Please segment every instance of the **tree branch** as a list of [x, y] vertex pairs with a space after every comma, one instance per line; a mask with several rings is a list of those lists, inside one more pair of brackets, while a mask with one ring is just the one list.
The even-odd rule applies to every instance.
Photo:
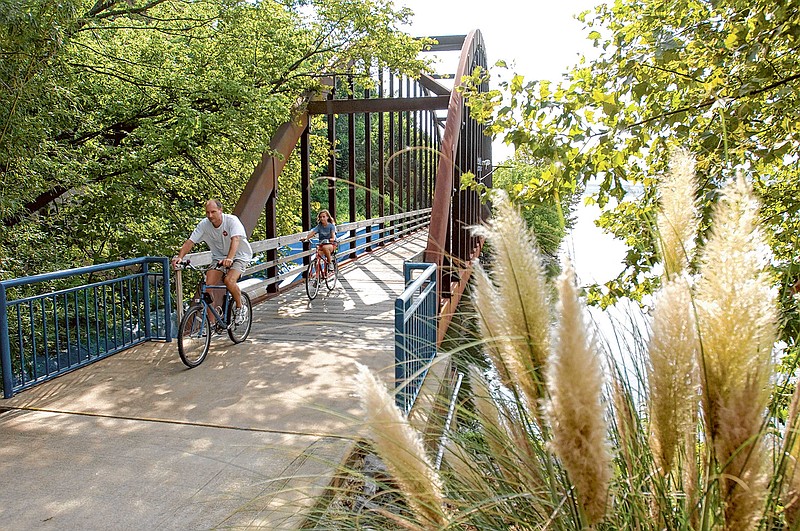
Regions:
[[[673, 115], [692, 110], [698, 110], [710, 106], [720, 99], [711, 97], [695, 105], [689, 105], [648, 118], [628, 125], [627, 127], [634, 127], [642, 125], [668, 117]], [[731, 98], [731, 100], [735, 101], [754, 96], [800, 79], [800, 73], [799, 73], [774, 82], [768, 85], [751, 90], [741, 95]]]

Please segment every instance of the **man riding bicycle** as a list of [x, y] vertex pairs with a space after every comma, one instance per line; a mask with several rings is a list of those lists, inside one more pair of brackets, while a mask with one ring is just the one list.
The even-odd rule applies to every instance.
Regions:
[[[235, 319], [237, 324], [243, 323], [247, 317], [247, 308], [242, 306], [240, 289], [237, 282], [252, 258], [252, 249], [248, 241], [244, 227], [237, 216], [223, 213], [221, 202], [215, 199], [209, 199], [205, 205], [206, 218], [200, 221], [172, 261], [173, 268], [188, 254], [195, 244], [204, 241], [211, 251], [213, 267], [206, 272], [206, 282], [210, 285], [219, 285], [222, 281], [235, 301]], [[214, 292], [214, 306], [221, 305], [223, 294]]]

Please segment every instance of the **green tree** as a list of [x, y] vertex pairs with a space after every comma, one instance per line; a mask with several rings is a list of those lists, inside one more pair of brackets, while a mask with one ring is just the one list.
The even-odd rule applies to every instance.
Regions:
[[526, 149], [517, 151], [514, 157], [497, 166], [491, 173], [491, 188], [477, 183], [473, 174], [466, 174], [462, 179], [462, 185], [476, 189], [485, 201], [491, 201], [491, 190], [503, 190], [508, 196], [512, 204], [519, 209], [522, 218], [533, 231], [536, 236], [536, 241], [550, 276], [554, 276], [560, 271], [558, 255], [559, 250], [568, 230], [573, 224], [572, 214], [575, 202], [579, 195], [573, 183], [565, 182], [561, 188], [551, 188], [546, 196], [543, 192], [541, 182], [544, 165], [541, 161], [535, 161], [526, 156]]
[[[782, 289], [785, 319], [797, 323], [796, 305], [785, 289], [799, 276], [798, 249], [800, 182], [797, 169], [800, 162], [800, 52], [800, 2], [721, 0], [621, 0], [580, 15], [598, 52], [596, 59], [584, 59], [559, 83], [528, 81], [518, 74], [501, 80], [500, 89], [483, 97], [471, 97], [474, 110], [489, 121], [491, 133], [518, 147], [526, 146], [535, 157], [548, 161], [539, 186], [547, 191], [565, 180], [583, 184], [595, 179], [601, 185], [594, 199], [606, 210], [599, 223], [630, 246], [622, 273], [603, 288], [595, 285], [590, 299], [606, 305], [621, 296], [640, 297], [658, 284], [651, 270], [658, 260], [652, 226], [657, 204], [653, 190], [656, 177], [664, 171], [671, 152], [678, 146], [688, 148], [697, 158], [697, 172], [702, 184], [698, 197], [706, 221], [721, 184], [741, 168], [751, 180], [764, 205], [762, 217], [768, 228], [775, 257], [775, 282]], [[794, 342], [797, 325], [788, 326], [784, 338]], [[627, 193], [632, 184], [645, 191], [635, 197]]]
[[[220, 0], [181, 1], [177, 0], [73, 0], [59, 1], [9, 0], [0, 6], [0, 167], [3, 185], [0, 212], [4, 227], [0, 242], [3, 276], [14, 276], [130, 256], [171, 252], [200, 214], [203, 200], [212, 195], [232, 206], [278, 125], [289, 119], [301, 94], [320, 89], [321, 74], [350, 73], [363, 80], [375, 65], [401, 72], [419, 72], [423, 65], [417, 58], [421, 44], [396, 29], [409, 14], [382, 0], [295, 2]], [[295, 211], [280, 219], [296, 219], [296, 205], [280, 204]], [[297, 178], [289, 174], [282, 185], [292, 186]]]

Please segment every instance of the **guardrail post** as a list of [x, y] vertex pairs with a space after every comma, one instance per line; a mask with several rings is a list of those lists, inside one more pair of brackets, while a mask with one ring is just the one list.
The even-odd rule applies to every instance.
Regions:
[[152, 336], [151, 322], [150, 315], [150, 291], [149, 268], [149, 264], [147, 259], [145, 259], [142, 264], [143, 280], [143, 297], [145, 325], [145, 337], [149, 340]]
[[[183, 312], [182, 280], [182, 273], [180, 269], [175, 271], [176, 289], [176, 317], [179, 325], [182, 318]], [[171, 317], [171, 308], [167, 309], [170, 313], [170, 319]], [[168, 286], [168, 280], [167, 283]]]
[[395, 389], [402, 385], [403, 386], [395, 398], [396, 402], [402, 400], [402, 404], [397, 404], [404, 413], [408, 413], [407, 402], [407, 395], [408, 391], [406, 381], [406, 346], [407, 338], [404, 332], [406, 301], [402, 298], [398, 297], [395, 302]]
[[4, 398], [11, 398], [13, 395], [13, 386], [12, 369], [10, 351], [10, 345], [8, 333], [7, 307], [6, 290], [4, 285], [0, 281], [0, 365], [2, 365], [2, 375]]
[[[170, 259], [167, 257], [159, 257], [162, 264], [163, 285], [164, 295], [165, 327], [165, 342], [171, 342], [172, 338], [172, 334], [171, 327], [172, 323], [171, 314], [172, 314], [171, 307], [170, 273]], [[178, 300], [182, 301], [182, 292], [180, 287], [176, 287], [177, 291]], [[177, 274], [181, 274], [179, 270]]]

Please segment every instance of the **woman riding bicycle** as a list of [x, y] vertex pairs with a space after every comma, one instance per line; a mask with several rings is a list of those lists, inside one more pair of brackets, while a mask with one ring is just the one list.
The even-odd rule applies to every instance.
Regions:
[[318, 214], [317, 219], [318, 225], [309, 232], [304, 239], [309, 240], [316, 234], [319, 238], [318, 250], [325, 256], [326, 263], [330, 263], [332, 254], [336, 245], [336, 230], [335, 223], [328, 210], [321, 210]]

